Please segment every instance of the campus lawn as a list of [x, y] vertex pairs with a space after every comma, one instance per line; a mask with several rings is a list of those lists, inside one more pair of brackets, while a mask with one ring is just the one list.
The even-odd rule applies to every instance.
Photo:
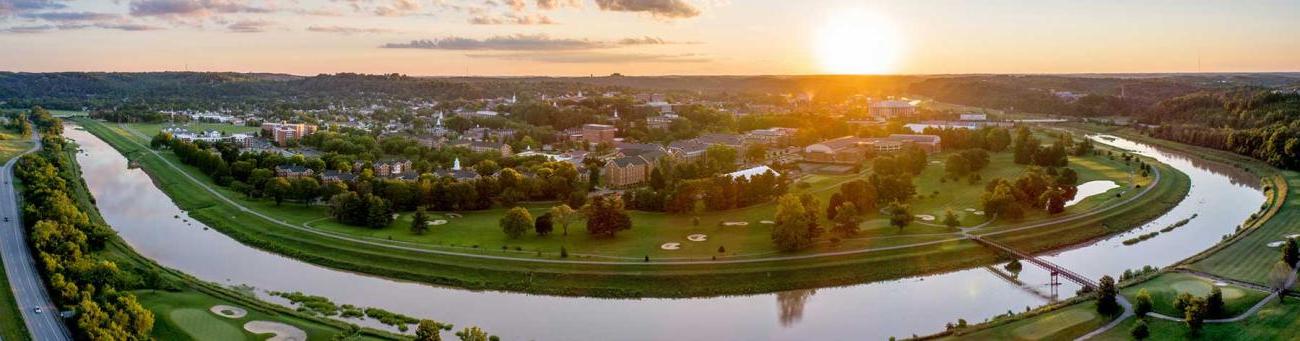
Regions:
[[1098, 328], [1111, 321], [1112, 317], [1104, 316], [1096, 312], [1096, 307], [1094, 303], [1088, 302], [1072, 305], [1047, 313], [964, 334], [947, 336], [943, 339], [990, 340], [1066, 340], [1073, 339]]
[[[1280, 304], [1276, 300], [1268, 304], [1254, 315], [1242, 321], [1231, 323], [1206, 323], [1200, 333], [1195, 335], [1189, 334], [1186, 323], [1149, 318], [1147, 320], [1151, 340], [1176, 340], [1183, 339], [1206, 340], [1293, 340], [1300, 339], [1300, 328], [1296, 328], [1300, 317], [1300, 300], [1290, 298]], [[1137, 323], [1137, 319], [1130, 318], [1111, 330], [1099, 336], [1094, 340], [1133, 340], [1130, 332]]]
[[[1206, 297], [1215, 283], [1210, 280], [1192, 275], [1180, 273], [1166, 273], [1139, 284], [1124, 288], [1121, 292], [1131, 302], [1136, 302], [1136, 296], [1140, 289], [1146, 289], [1151, 296], [1155, 312], [1170, 316], [1181, 317], [1180, 313], [1174, 309], [1173, 304], [1175, 298], [1179, 293], [1186, 292], [1198, 297]], [[1229, 285], [1220, 287], [1225, 303], [1225, 314], [1210, 318], [1224, 318], [1236, 316], [1246, 311], [1269, 294], [1247, 288]]]

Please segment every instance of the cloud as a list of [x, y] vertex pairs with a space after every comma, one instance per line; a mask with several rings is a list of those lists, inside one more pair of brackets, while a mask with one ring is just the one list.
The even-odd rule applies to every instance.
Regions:
[[385, 48], [401, 48], [447, 50], [491, 50], [514, 51], [579, 50], [603, 48], [609, 47], [610, 44], [604, 42], [581, 39], [555, 39], [543, 34], [534, 35], [516, 34], [504, 36], [496, 36], [481, 40], [477, 39], [458, 37], [448, 37], [430, 40], [414, 40], [408, 43], [391, 43], [381, 46]]
[[641, 12], [649, 13], [653, 16], [663, 18], [688, 18], [698, 16], [701, 12], [692, 5], [682, 0], [595, 0], [599, 8], [606, 11]]
[[57, 21], [61, 22], [74, 21], [103, 21], [116, 19], [120, 18], [120, 15], [107, 13], [81, 12], [44, 12], [40, 13], [29, 13], [20, 15], [21, 17], [35, 19], [39, 19], [47, 21]]
[[559, 52], [542, 54], [534, 53], [477, 54], [465, 55], [472, 58], [486, 58], [508, 60], [531, 61], [550, 63], [578, 64], [585, 63], [605, 64], [616, 63], [705, 63], [713, 61], [705, 56], [694, 54], [656, 54], [622, 53], [584, 52]]
[[0, 17], [5, 17], [11, 15], [43, 10], [62, 9], [68, 7], [59, 0], [0, 0]]
[[539, 9], [550, 10], [559, 8], [564, 7], [573, 7], [577, 8], [581, 7], [581, 2], [578, 0], [537, 0], [536, 5]]
[[626, 46], [660, 44], [678, 44], [661, 38], [653, 37], [627, 38], [613, 41], [561, 38], [553, 38], [544, 34], [515, 34], [513, 35], [495, 36], [484, 39], [467, 38], [454, 36], [434, 39], [415, 40], [405, 43], [391, 43], [380, 46], [384, 48], [396, 48], [469, 51], [565, 51], [606, 49]]
[[422, 6], [415, 0], [394, 0], [392, 4], [387, 6], [380, 6], [375, 9], [374, 14], [381, 16], [402, 16], [412, 12], [418, 11]]
[[241, 20], [227, 25], [227, 29], [232, 32], [243, 33], [253, 33], [262, 32], [273, 24], [272, 22], [261, 20]]
[[126, 31], [149, 31], [163, 29], [160, 27], [142, 24], [128, 23], [106, 23], [84, 24], [77, 24], [46, 25], [42, 25], [20, 26], [0, 29], [0, 32], [17, 33], [40, 33], [49, 32], [55, 30], [78, 30], [82, 29], [95, 28]]
[[511, 8], [514, 12], [524, 11], [526, 4], [524, 0], [504, 0], [504, 4]]
[[332, 33], [348, 35], [355, 34], [366, 34], [389, 33], [394, 32], [393, 30], [380, 28], [364, 28], [337, 26], [309, 26], [306, 31], [322, 33]]
[[556, 24], [556, 22], [547, 16], [538, 14], [522, 14], [520, 15], [510, 14], [503, 16], [477, 15], [470, 18], [468, 22], [474, 25], [501, 25], [505, 24], [528, 25], [547, 25]]
[[190, 17], [205, 17], [217, 13], [268, 13], [269, 9], [257, 7], [246, 4], [240, 0], [132, 0], [129, 5], [129, 11], [131, 15], [136, 16]]

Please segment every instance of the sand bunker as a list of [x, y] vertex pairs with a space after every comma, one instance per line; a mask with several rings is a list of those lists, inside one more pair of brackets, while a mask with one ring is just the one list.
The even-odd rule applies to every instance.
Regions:
[[1285, 241], [1275, 241], [1267, 244], [1268, 247], [1272, 248], [1276, 248], [1281, 246], [1285, 244]]
[[1289, 234], [1291, 235], [1286, 235], [1285, 238], [1292, 239], [1294, 239], [1300, 237], [1300, 234]]
[[662, 244], [660, 248], [664, 250], [679, 250], [681, 243], [672, 242], [670, 243], [666, 243]]
[[443, 225], [447, 223], [447, 221], [445, 220], [435, 220], [427, 222], [427, 225]]
[[456, 213], [446, 213], [445, 215], [449, 218], [459, 218], [464, 217], [460, 214]]
[[975, 215], [979, 215], [981, 216], [985, 215], [985, 212], [983, 211], [975, 211], [974, 213]]
[[937, 218], [935, 216], [926, 214], [917, 214], [919, 215], [915, 215], [915, 217], [923, 221], [933, 221]]
[[688, 240], [695, 242], [702, 242], [707, 240], [707, 235], [701, 234], [692, 234], [687, 237]]
[[1226, 287], [1228, 284], [1224, 282], [1216, 282], [1215, 281], [1214, 286], [1219, 287]]
[[741, 221], [742, 222], [724, 222], [723, 225], [726, 226], [746, 226], [750, 223]]
[[931, 164], [940, 164], [943, 162], [935, 160], [937, 161], [930, 161]]
[[252, 321], [245, 324], [243, 328], [248, 331], [255, 334], [266, 334], [270, 333], [275, 335], [267, 339], [269, 341], [303, 341], [307, 340], [307, 335], [305, 331], [296, 327], [283, 323], [267, 321]]
[[974, 212], [978, 210], [974, 208], [965, 208], [967, 209], [963, 209], [967, 212]]
[[771, 225], [775, 224], [775, 222], [770, 220], [763, 220], [759, 222], [762, 224], [766, 224]]
[[225, 305], [216, 305], [208, 309], [213, 313], [223, 317], [235, 319], [241, 318], [247, 315], [247, 311], [241, 308]]

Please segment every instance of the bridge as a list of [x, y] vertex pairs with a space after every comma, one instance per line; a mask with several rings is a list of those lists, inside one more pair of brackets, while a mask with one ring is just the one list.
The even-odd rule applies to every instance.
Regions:
[[1094, 290], [1098, 288], [1098, 284], [1089, 278], [1076, 273], [1066, 268], [1019, 251], [993, 241], [985, 239], [977, 235], [967, 235], [970, 239], [976, 242], [1002, 251], [1040, 267], [1050, 271], [1055, 285], [1057, 276], [1063, 277], [1084, 287], [1089, 290]]

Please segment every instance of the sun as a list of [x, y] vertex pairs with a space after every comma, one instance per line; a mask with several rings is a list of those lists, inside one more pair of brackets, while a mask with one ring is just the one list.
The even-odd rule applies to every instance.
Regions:
[[901, 38], [887, 18], [863, 11], [842, 11], [830, 15], [822, 27], [816, 31], [815, 49], [823, 71], [836, 74], [882, 74], [892, 72], [901, 52]]

